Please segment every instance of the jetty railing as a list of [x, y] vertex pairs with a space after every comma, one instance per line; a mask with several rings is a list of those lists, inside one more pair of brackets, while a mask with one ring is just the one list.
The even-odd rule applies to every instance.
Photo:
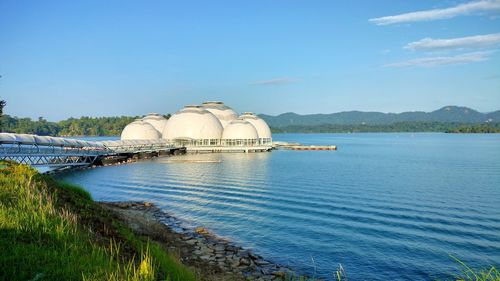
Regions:
[[103, 141], [102, 144], [107, 148], [114, 153], [118, 154], [123, 153], [129, 153], [152, 152], [172, 149], [178, 147], [173, 144], [165, 140], [160, 139], [158, 140], [123, 140], [107, 141]]
[[0, 133], [0, 160], [11, 160], [20, 163], [35, 166], [61, 167], [74, 166], [84, 166], [93, 164], [98, 159], [103, 157], [124, 154], [129, 154], [167, 150], [175, 148], [174, 145], [164, 140], [139, 140], [97, 141], [89, 141], [67, 138], [22, 134]]

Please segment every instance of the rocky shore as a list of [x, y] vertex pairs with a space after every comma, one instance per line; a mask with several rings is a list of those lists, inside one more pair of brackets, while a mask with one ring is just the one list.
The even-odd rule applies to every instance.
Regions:
[[175, 253], [184, 264], [194, 267], [200, 274], [202, 280], [282, 280], [294, 275], [292, 269], [269, 261], [249, 250], [235, 245], [229, 241], [213, 234], [203, 227], [192, 229], [184, 228], [180, 220], [164, 212], [156, 206], [147, 202], [100, 202], [103, 207], [113, 212], [119, 219], [123, 221], [137, 234], [145, 236], [160, 243], [170, 252]]

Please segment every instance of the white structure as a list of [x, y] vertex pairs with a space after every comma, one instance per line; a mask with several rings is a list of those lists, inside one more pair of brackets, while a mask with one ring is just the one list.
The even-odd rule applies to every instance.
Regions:
[[170, 117], [162, 133], [162, 138], [174, 142], [188, 146], [201, 145], [210, 145], [214, 146], [220, 144], [220, 140], [222, 136], [223, 129], [222, 125], [215, 115], [214, 115], [200, 106], [194, 105], [185, 106], [185, 107]]
[[250, 123], [244, 120], [237, 119], [230, 122], [225, 128], [222, 136], [222, 140], [221, 144], [225, 146], [254, 146], [258, 144], [258, 139], [259, 139], [257, 131], [255, 127]]
[[123, 130], [121, 134], [121, 140], [156, 140], [161, 138], [160, 133], [150, 124], [140, 119], [138, 119], [133, 122], [127, 125]]
[[272, 144], [272, 136], [271, 131], [269, 127], [265, 121], [254, 114], [255, 113], [249, 112], [245, 112], [239, 117], [242, 119], [249, 122], [250, 123], [256, 128], [259, 138], [259, 143], [263, 145], [268, 145]]
[[163, 132], [163, 130], [167, 122], [167, 119], [161, 115], [157, 113], [149, 113], [148, 115], [142, 118], [142, 120], [150, 124], [159, 132]]
[[203, 102], [202, 107], [216, 116], [219, 120], [224, 128], [233, 120], [237, 119], [238, 118], [238, 114], [233, 110], [222, 102], [216, 101]]
[[223, 102], [205, 102], [201, 105], [189, 105], [178, 111], [167, 120], [159, 114], [149, 114], [141, 120], [137, 120], [126, 126], [122, 133], [122, 140], [153, 139], [160, 138], [171, 144], [185, 146], [187, 151], [204, 152], [242, 151], [246, 152], [267, 151], [272, 148], [272, 138], [270, 129], [266, 122], [252, 113], [247, 112], [239, 117], [237, 113]]

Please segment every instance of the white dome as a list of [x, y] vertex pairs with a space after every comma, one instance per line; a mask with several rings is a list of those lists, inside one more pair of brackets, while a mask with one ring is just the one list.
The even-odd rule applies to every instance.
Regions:
[[142, 120], [152, 125], [158, 132], [162, 132], [167, 122], [167, 119], [161, 115], [157, 113], [149, 113], [147, 116], [143, 117], [143, 119]]
[[271, 131], [269, 127], [265, 121], [257, 116], [253, 113], [249, 112], [244, 112], [240, 117], [240, 118], [249, 122], [250, 123], [256, 128], [259, 138], [264, 139], [272, 138]]
[[230, 122], [225, 128], [222, 135], [222, 139], [253, 139], [257, 140], [259, 137], [256, 128], [249, 122], [241, 119], [237, 119]]
[[222, 135], [223, 129], [222, 125], [215, 115], [204, 109], [200, 106], [186, 106], [176, 113], [168, 120], [166, 125], [163, 130], [162, 137], [164, 139], [172, 140], [177, 139], [220, 139]]
[[156, 139], [160, 139], [161, 137], [160, 133], [150, 124], [139, 119], [131, 123], [126, 126], [123, 130], [121, 134], [121, 140], [135, 140]]
[[231, 121], [237, 119], [238, 115], [234, 110], [227, 106], [222, 102], [214, 101], [203, 102], [202, 107], [213, 114], [218, 118], [221, 123], [223, 127], [226, 127]]

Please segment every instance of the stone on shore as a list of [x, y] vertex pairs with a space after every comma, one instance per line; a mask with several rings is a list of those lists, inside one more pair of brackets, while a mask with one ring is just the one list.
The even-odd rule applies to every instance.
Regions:
[[[224, 276], [213, 280], [279, 280], [295, 274], [288, 268], [265, 260], [260, 256], [247, 249], [234, 245], [229, 241], [213, 234], [203, 227], [198, 227], [191, 229], [182, 227], [183, 222], [172, 216], [167, 214], [150, 202], [117, 202], [115, 203], [101, 203], [106, 207], [122, 216], [127, 223], [133, 230], [145, 235], [151, 236], [155, 238], [169, 236], [168, 240], [162, 240], [168, 250], [177, 252], [181, 261], [199, 268], [203, 268], [203, 272], [207, 271]], [[232, 276], [227, 279], [228, 275]]]

